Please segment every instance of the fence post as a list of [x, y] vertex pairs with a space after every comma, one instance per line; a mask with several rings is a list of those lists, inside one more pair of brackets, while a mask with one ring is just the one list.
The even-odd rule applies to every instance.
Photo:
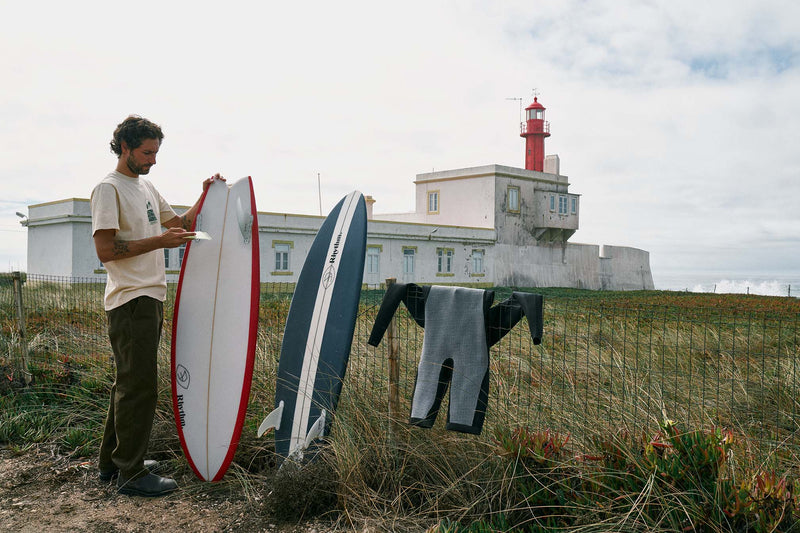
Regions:
[[[386, 333], [386, 338], [388, 350], [389, 378], [389, 414], [392, 421], [399, 415], [399, 375], [398, 346], [398, 342], [395, 337], [396, 319], [393, 315], [387, 328]], [[387, 292], [396, 281], [396, 278], [389, 278], [385, 280]]]
[[14, 271], [12, 274], [14, 289], [15, 301], [15, 305], [17, 313], [18, 323], [18, 330], [20, 338], [21, 358], [17, 365], [26, 385], [30, 385], [32, 376], [29, 371], [28, 362], [28, 348], [25, 330], [25, 316], [23, 300], [22, 287], [23, 283], [20, 271]]

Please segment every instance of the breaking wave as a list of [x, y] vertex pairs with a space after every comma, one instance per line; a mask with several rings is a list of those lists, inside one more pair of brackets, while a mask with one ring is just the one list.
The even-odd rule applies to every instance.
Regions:
[[731, 294], [747, 294], [771, 296], [783, 296], [800, 297], [800, 275], [766, 277], [739, 275], [701, 274], [669, 273], [657, 280], [655, 289], [683, 291], [702, 293]]
[[791, 286], [791, 284], [775, 280], [766, 280], [762, 281], [748, 280], [735, 280], [723, 279], [713, 284], [705, 283], [696, 284], [688, 290], [691, 292], [696, 292], [726, 294], [748, 294], [772, 296], [793, 296], [797, 297], [800, 293], [800, 285]]

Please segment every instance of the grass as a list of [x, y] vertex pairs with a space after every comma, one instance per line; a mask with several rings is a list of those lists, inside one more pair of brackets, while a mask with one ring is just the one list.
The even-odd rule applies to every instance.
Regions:
[[[400, 350], [400, 418], [389, 417], [386, 340], [376, 349], [365, 344], [383, 292], [364, 291], [346, 379], [333, 430], [316, 461], [302, 468], [277, 468], [271, 439], [256, 439], [255, 429], [272, 406], [280, 345], [291, 293], [266, 290], [262, 294], [254, 380], [243, 436], [232, 465], [222, 484], [184, 483], [185, 492], [235, 494], [248, 498], [267, 518], [296, 521], [322, 515], [345, 529], [372, 527], [382, 530], [430, 531], [790, 531], [797, 518], [798, 430], [800, 299], [742, 295], [710, 295], [653, 291], [605, 292], [570, 289], [528, 289], [546, 295], [544, 343], [532, 346], [524, 321], [492, 349], [490, 403], [482, 436], [443, 431], [446, 401], [433, 430], [422, 430], [405, 424], [424, 332], [401, 309], [396, 327]], [[0, 285], [0, 369], [0, 443], [19, 448], [45, 443], [76, 457], [93, 457], [99, 443], [113, 371], [101, 305], [103, 288], [92, 284], [45, 283], [29, 280], [26, 286], [27, 332], [22, 339], [6, 287]], [[161, 351], [160, 398], [150, 451], [184, 477], [190, 476], [176, 435], [169, 396], [170, 293]], [[23, 388], [15, 362], [22, 342], [27, 343], [35, 383]], [[511, 291], [499, 288], [497, 301]]]

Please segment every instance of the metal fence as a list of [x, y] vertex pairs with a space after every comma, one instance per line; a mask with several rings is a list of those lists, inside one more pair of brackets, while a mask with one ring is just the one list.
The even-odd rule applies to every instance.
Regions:
[[[800, 315], [679, 308], [660, 305], [620, 305], [611, 300], [545, 297], [543, 344], [533, 345], [524, 319], [490, 350], [491, 382], [484, 435], [491, 436], [495, 427], [520, 425], [570, 434], [577, 446], [594, 436], [623, 430], [652, 434], [662, 420], [671, 419], [687, 429], [722, 427], [734, 430], [748, 440], [751, 454], [775, 468], [796, 468], [800, 446], [798, 393], [800, 389]], [[2, 325], [0, 360], [7, 381], [59, 371], [65, 364], [88, 374], [111, 369], [112, 359], [102, 304], [104, 280], [21, 275], [15, 288], [13, 276], [0, 276], [0, 321]], [[395, 323], [396, 368], [389, 366], [389, 341], [375, 348], [366, 344], [385, 290], [379, 287], [363, 291], [342, 401], [355, 396], [369, 399], [370, 406], [388, 411], [390, 400], [390, 374], [395, 373], [399, 416], [408, 416], [424, 333], [400, 306]], [[263, 403], [262, 414], [270, 409], [282, 336], [293, 288], [292, 284], [266, 284], [262, 286], [260, 314], [253, 401]], [[165, 308], [165, 320], [161, 351], [162, 369], [168, 368], [175, 285], [170, 285]], [[447, 408], [445, 401], [435, 427], [443, 427]]]

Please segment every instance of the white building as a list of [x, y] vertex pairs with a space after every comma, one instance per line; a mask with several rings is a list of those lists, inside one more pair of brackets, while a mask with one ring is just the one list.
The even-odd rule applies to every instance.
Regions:
[[[521, 135], [526, 138], [526, 169], [495, 165], [420, 174], [416, 178], [416, 209], [413, 213], [373, 214], [374, 200], [367, 195], [368, 229], [364, 282], [373, 286], [391, 277], [404, 282], [532, 287], [555, 286], [619, 290], [654, 289], [648, 251], [626, 247], [568, 243], [579, 226], [581, 196], [569, 192], [568, 177], [559, 174], [559, 157], [543, 155], [544, 138], [549, 136], [549, 125], [544, 120], [544, 109], [536, 100], [527, 110], [527, 122], [522, 124]], [[95, 277], [106, 272], [95, 254], [91, 231], [90, 200], [76, 198], [28, 206], [28, 273], [72, 277]], [[262, 282], [295, 282], [314, 238], [325, 217], [268, 212], [258, 212]], [[169, 280], [177, 280], [183, 249], [164, 250]], [[180, 213], [187, 207], [175, 206]]]

